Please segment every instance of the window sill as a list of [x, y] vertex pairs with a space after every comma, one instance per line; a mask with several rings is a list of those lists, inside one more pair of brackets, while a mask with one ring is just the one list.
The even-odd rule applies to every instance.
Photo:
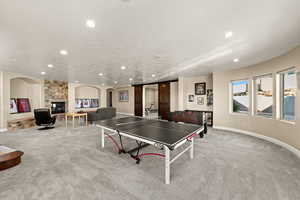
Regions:
[[266, 119], [272, 120], [276, 119], [273, 117], [269, 117], [261, 115], [256, 115], [258, 114], [254, 115], [254, 117], [261, 118], [262, 119]]
[[249, 113], [244, 113], [234, 112], [230, 112], [230, 115], [241, 116], [250, 116]]
[[283, 119], [279, 120], [280, 122], [285, 123], [291, 125], [295, 125], [297, 123], [294, 121], [282, 120]]

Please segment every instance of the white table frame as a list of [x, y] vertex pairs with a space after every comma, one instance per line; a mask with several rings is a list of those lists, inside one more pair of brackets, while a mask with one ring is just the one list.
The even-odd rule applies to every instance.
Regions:
[[[171, 158], [171, 151], [167, 145], [164, 145], [158, 142], [151, 141], [143, 138], [134, 136], [123, 132], [117, 132], [116, 130], [103, 126], [99, 125], [95, 125], [100, 128], [101, 128], [101, 148], [104, 148], [105, 144], [105, 137], [107, 137], [106, 133], [105, 135], [105, 130], [112, 132], [108, 135], [112, 136], [118, 134], [125, 137], [129, 138], [155, 146], [163, 146], [165, 153], [165, 184], [170, 184], [170, 167], [172, 163], [187, 151], [189, 150], [190, 155], [190, 159], [194, 159], [194, 137], [188, 137], [178, 143], [174, 146], [174, 150], [181, 146], [187, 142], [190, 142], [190, 145], [183, 150], [179, 153], [172, 159]], [[204, 131], [204, 127], [200, 128], [194, 132], [198, 135], [203, 131]]]

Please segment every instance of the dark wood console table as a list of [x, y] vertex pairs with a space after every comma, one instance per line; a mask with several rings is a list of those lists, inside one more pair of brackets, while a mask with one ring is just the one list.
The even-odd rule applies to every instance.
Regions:
[[205, 111], [191, 110], [185, 110], [186, 112], [190, 112], [188, 111], [193, 112], [204, 112], [206, 114], [207, 126], [213, 127], [213, 111]]

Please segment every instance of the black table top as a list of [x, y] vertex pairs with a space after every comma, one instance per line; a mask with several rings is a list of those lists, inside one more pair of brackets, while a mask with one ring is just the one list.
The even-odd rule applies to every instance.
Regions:
[[126, 118], [113, 119], [98, 121], [97, 125], [111, 129], [134, 136], [155, 142], [161, 144], [166, 145], [171, 148], [175, 146], [178, 143], [195, 133], [202, 128], [202, 126], [189, 124], [180, 124], [172, 122], [157, 120], [151, 120], [143, 118], [137, 117], [124, 117]]

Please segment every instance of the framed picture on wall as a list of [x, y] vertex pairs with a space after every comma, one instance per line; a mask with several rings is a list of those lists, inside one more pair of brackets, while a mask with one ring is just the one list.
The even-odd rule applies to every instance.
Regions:
[[212, 106], [213, 104], [213, 90], [212, 89], [208, 89], [207, 92], [207, 106]]
[[91, 108], [95, 108], [99, 107], [99, 99], [91, 99], [91, 106], [90, 104]]
[[195, 95], [206, 95], [206, 83], [204, 82], [202, 83], [195, 83]]
[[197, 104], [200, 105], [204, 105], [204, 97], [197, 97]]
[[208, 111], [204, 114], [206, 114], [206, 119], [208, 127], [209, 126], [213, 126], [213, 112], [212, 111]]
[[11, 114], [18, 113], [18, 111], [16, 99], [12, 98], [10, 100], [10, 112]]
[[75, 108], [79, 109], [77, 108], [83, 108], [83, 104], [82, 99], [75, 99]]
[[89, 99], [82, 99], [82, 102], [83, 108], [90, 108], [91, 100]]
[[31, 110], [30, 103], [28, 98], [18, 98], [17, 101], [18, 112], [20, 113], [31, 112]]
[[119, 102], [128, 102], [129, 100], [129, 94], [128, 90], [121, 90], [123, 91], [119, 91]]
[[188, 102], [194, 102], [194, 95], [188, 95]]

